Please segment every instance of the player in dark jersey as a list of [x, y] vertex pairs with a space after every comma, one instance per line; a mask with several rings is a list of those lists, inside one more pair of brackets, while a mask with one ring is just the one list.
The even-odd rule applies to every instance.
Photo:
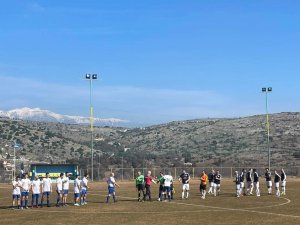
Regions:
[[[181, 175], [180, 174], [179, 181], [183, 182], [182, 183], [182, 199], [188, 199], [189, 195], [189, 188], [190, 190], [189, 186], [190, 176], [184, 169]], [[186, 197], [185, 195], [186, 192]]]
[[220, 170], [217, 170], [215, 175], [214, 178], [214, 196], [216, 196], [220, 194], [220, 187], [221, 179], [221, 175], [219, 171]]
[[256, 196], [260, 197], [258, 196], [260, 196], [259, 183], [259, 175], [256, 170], [257, 169], [253, 169], [254, 184], [254, 185], [256, 192]]
[[272, 184], [271, 173], [267, 167], [266, 169], [265, 176], [267, 188], [268, 188], [268, 194], [271, 195], [272, 193]]
[[164, 185], [163, 187], [164, 183], [164, 175], [161, 171], [160, 174], [161, 175], [157, 178], [157, 182], [159, 185], [159, 194], [158, 201], [162, 201], [163, 200], [164, 190]]
[[214, 170], [210, 170], [212, 171], [208, 174], [209, 188], [208, 194], [212, 194], [213, 193], [214, 183], [214, 179], [215, 171]]
[[276, 193], [277, 198], [278, 197], [280, 197], [280, 190], [279, 185], [280, 187], [279, 183], [280, 184], [281, 177], [277, 172], [275, 169], [274, 174], [275, 174], [274, 177], [274, 181]]
[[286, 179], [287, 177], [285, 172], [283, 168], [281, 170], [281, 183], [282, 191], [281, 195], [286, 195]]
[[252, 169], [251, 167], [247, 173], [246, 173], [247, 189], [247, 194], [249, 195], [253, 195], [253, 184], [252, 173]]
[[245, 178], [246, 170], [244, 169], [243, 168], [240, 174], [240, 187], [241, 191], [240, 189], [241, 194], [246, 195], [245, 183], [243, 182], [245, 182]]

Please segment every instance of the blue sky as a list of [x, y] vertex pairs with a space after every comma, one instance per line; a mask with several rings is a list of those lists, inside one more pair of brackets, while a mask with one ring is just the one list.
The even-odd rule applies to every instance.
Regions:
[[99, 79], [94, 84], [94, 98], [95, 116], [106, 118], [114, 117], [128, 120], [135, 123], [152, 124], [176, 120], [211, 117], [230, 117], [245, 116], [264, 113], [264, 97], [260, 91], [262, 86], [273, 86], [273, 91], [270, 96], [270, 112], [300, 111], [299, 77], [300, 65], [300, 24], [300, 1], [263, 0], [249, 1], [199, 1], [165, 0], [139, 1], [107, 0], [97, 1], [61, 0], [42, 1], [12, 0], [0, 2], [0, 111], [23, 107], [39, 107], [63, 114], [89, 116], [89, 84], [84, 79], [84, 73], [98, 73]]

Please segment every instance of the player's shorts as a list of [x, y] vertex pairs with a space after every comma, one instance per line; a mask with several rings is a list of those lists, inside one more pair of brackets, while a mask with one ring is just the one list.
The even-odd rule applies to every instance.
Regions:
[[210, 183], [209, 181], [210, 187], [214, 187], [214, 182], [212, 180]]
[[236, 184], [236, 190], [240, 190], [241, 189], [241, 185], [240, 184]]
[[69, 192], [69, 190], [65, 189], [63, 190], [63, 194], [67, 195]]
[[59, 195], [64, 194], [63, 190], [56, 190], [57, 194]]
[[25, 192], [21, 192], [21, 196], [24, 197], [28, 197], [29, 196], [29, 192], [27, 191], [23, 191]]
[[86, 195], [87, 194], [87, 190], [86, 189], [82, 189], [80, 193], [82, 195]]
[[160, 194], [162, 192], [164, 192], [164, 186], [162, 185], [159, 186], [159, 190]]
[[277, 187], [278, 189], [280, 185], [279, 184], [281, 183], [277, 182], [275, 184], [276, 189]]
[[266, 184], [268, 188], [271, 187], [272, 187], [272, 181], [266, 181]]
[[241, 189], [245, 187], [245, 185], [243, 181], [242, 183], [241, 181], [240, 186]]
[[42, 193], [44, 194], [42, 195], [50, 196], [51, 192], [47, 191]]
[[80, 197], [80, 193], [74, 193], [74, 196], [75, 198], [79, 198]]
[[247, 181], [247, 187], [249, 187], [253, 186], [253, 182], [251, 181]]
[[216, 188], [220, 188], [220, 184], [218, 184], [214, 183], [214, 187]]
[[143, 191], [144, 189], [144, 185], [142, 184], [137, 184], [136, 186], [138, 191]]
[[286, 187], [286, 181], [282, 181], [282, 182], [281, 186], [284, 187]]
[[13, 194], [12, 197], [14, 199], [20, 199], [20, 194]]
[[32, 194], [32, 199], [37, 198], [38, 199], [40, 195], [41, 194]]
[[171, 187], [169, 186], [165, 186], [164, 188], [164, 192], [169, 192], [167, 193], [171, 192]]
[[206, 184], [200, 184], [200, 191], [202, 191], [206, 190]]
[[190, 187], [189, 184], [183, 184], [182, 186], [182, 190], [184, 190], [189, 191]]
[[254, 182], [254, 186], [255, 188], [259, 188], [259, 182]]
[[108, 187], [108, 194], [113, 194], [115, 191], [115, 187]]

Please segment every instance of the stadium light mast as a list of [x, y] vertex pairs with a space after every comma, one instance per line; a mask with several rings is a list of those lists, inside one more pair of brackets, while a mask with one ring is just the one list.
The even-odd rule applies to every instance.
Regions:
[[269, 88], [263, 87], [262, 89], [262, 93], [265, 93], [266, 99], [265, 97], [266, 111], [266, 123], [267, 139], [268, 156], [268, 167], [270, 171], [270, 163], [271, 159], [270, 148], [270, 125], [269, 120], [268, 103], [268, 93], [272, 92], [272, 87], [267, 87]]
[[93, 153], [94, 143], [94, 135], [93, 118], [93, 111], [92, 94], [92, 88], [93, 80], [96, 80], [97, 78], [97, 74], [86, 74], [86, 79], [89, 80], [90, 86], [90, 122], [91, 140], [91, 165], [92, 169], [91, 174], [91, 181], [93, 182], [94, 177], [93, 168], [93, 159], [94, 151]]

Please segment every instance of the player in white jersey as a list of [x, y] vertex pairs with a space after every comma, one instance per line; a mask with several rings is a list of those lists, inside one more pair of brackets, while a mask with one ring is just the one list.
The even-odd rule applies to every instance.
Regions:
[[64, 206], [68, 206], [67, 203], [67, 198], [69, 191], [69, 178], [70, 174], [67, 172], [66, 172], [64, 177], [62, 181], [63, 185], [63, 204]]
[[75, 176], [74, 185], [74, 204], [75, 206], [79, 206], [80, 196], [80, 192], [81, 180], [79, 179], [79, 175], [77, 175]]
[[114, 177], [114, 173], [111, 173], [111, 174], [107, 181], [108, 187], [108, 195], [106, 199], [106, 203], [108, 203], [111, 195], [113, 196], [113, 201], [116, 202], [115, 193], [115, 186], [120, 187], [116, 182], [116, 181]]
[[273, 172], [275, 173], [274, 176], [274, 180], [276, 195], [278, 197], [280, 197], [280, 182], [281, 178], [279, 174], [278, 174], [276, 170]]
[[167, 194], [168, 198], [169, 203], [171, 200], [171, 186], [173, 182], [173, 177], [169, 174], [171, 173], [167, 173], [167, 175], [164, 175], [164, 193]]
[[12, 209], [14, 209], [15, 205], [15, 201], [17, 201], [17, 206], [19, 210], [20, 206], [21, 189], [20, 191], [21, 184], [21, 181], [19, 176], [17, 176], [15, 180], [12, 183], [13, 188], [12, 195]]
[[31, 186], [31, 182], [28, 178], [28, 174], [26, 173], [21, 181], [21, 209], [25, 208], [28, 209], [28, 205], [29, 191]]
[[41, 207], [43, 207], [44, 196], [46, 195], [47, 199], [47, 207], [50, 207], [50, 195], [52, 192], [52, 181], [50, 177], [49, 178], [49, 174], [47, 171], [45, 179], [44, 177], [42, 181], [42, 192], [41, 203]]
[[62, 182], [64, 174], [62, 173], [59, 174], [61, 175], [57, 178], [56, 183], [57, 200], [57, 202], [56, 206], [59, 207], [62, 205], [63, 191], [63, 187]]
[[87, 174], [85, 174], [81, 182], [81, 197], [80, 202], [81, 200], [81, 205], [83, 205], [87, 204], [86, 197], [87, 199], [87, 191], [89, 188], [88, 183], [88, 179], [89, 175]]
[[[31, 189], [32, 191], [32, 205], [31, 203], [32, 208], [38, 208], [38, 202], [41, 191], [41, 182], [38, 176], [35, 176], [35, 180], [32, 181]], [[35, 202], [35, 206], [34, 204], [34, 200], [36, 200]]]
[[283, 168], [281, 170], [281, 184], [282, 190], [281, 195], [286, 195], [286, 179], [287, 177], [285, 172]]

